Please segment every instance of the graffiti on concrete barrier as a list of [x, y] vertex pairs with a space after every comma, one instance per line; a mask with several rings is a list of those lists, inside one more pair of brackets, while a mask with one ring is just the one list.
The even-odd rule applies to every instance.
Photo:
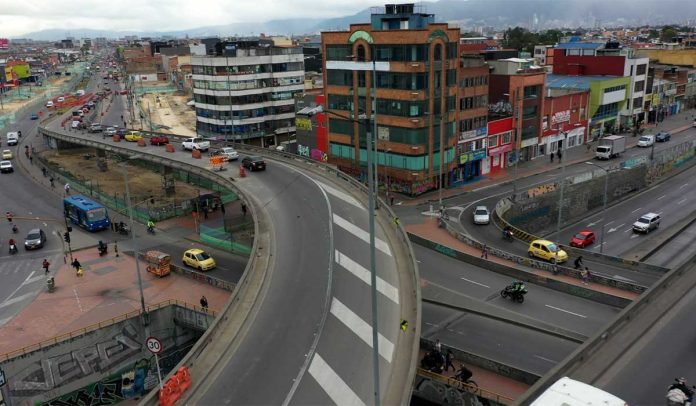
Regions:
[[548, 183], [550, 184], [539, 185], [531, 188], [527, 190], [527, 192], [528, 198], [532, 198], [549, 193], [554, 192], [556, 189], [556, 184], [554, 183]]
[[[155, 367], [148, 359], [142, 359], [131, 366], [124, 369], [120, 372], [111, 375], [106, 378], [77, 390], [55, 398], [43, 403], [37, 403], [37, 406], [73, 406], [77, 405], [92, 406], [112, 405], [127, 399], [141, 396], [148, 390], [156, 384]], [[145, 383], [148, 381], [153, 382], [149, 386]]]
[[49, 358], [45, 358], [30, 364], [15, 374], [9, 382], [11, 396], [22, 397], [33, 396], [53, 389], [92, 374], [107, 371], [130, 357], [138, 354], [141, 350], [136, 328], [128, 322], [120, 331], [104, 341], [88, 347], [54, 356]]
[[443, 254], [451, 257], [456, 258], [456, 251], [451, 248], [440, 244], [436, 244], [435, 246], [435, 250]]

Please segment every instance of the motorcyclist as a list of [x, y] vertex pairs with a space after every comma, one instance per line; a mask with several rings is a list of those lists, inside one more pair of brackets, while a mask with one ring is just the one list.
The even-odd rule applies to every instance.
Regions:
[[509, 287], [509, 289], [511, 293], [524, 294], [526, 293], [526, 288], [523, 282], [521, 281], [514, 281]]
[[682, 405], [686, 402], [691, 400], [694, 394], [693, 390], [690, 389], [686, 384], [686, 378], [683, 377], [676, 379], [676, 383], [669, 386], [668, 391], [666, 397], [668, 401], [668, 405]]
[[17, 233], [18, 232], [18, 228], [17, 228], [16, 224], [13, 224], [12, 229], [13, 233]]
[[513, 238], [513, 234], [512, 227], [508, 225], [503, 229], [503, 234], [504, 238], [511, 239]]
[[147, 222], [147, 228], [149, 232], [153, 232], [154, 230], [155, 224], [153, 220], [151, 219], [150, 218]]
[[9, 244], [9, 249], [10, 253], [14, 252], [18, 252], [17, 251], [16, 243], [14, 239], [9, 239], [8, 246]]

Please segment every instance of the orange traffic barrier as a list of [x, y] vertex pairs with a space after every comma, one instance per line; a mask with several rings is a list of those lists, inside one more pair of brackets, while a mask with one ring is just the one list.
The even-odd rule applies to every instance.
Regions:
[[165, 388], [169, 388], [170, 392], [169, 393], [169, 399], [173, 400], [172, 401], [172, 404], [179, 400], [181, 398], [181, 394], [182, 394], [179, 386], [176, 379], [171, 379], [165, 384]]
[[114, 134], [112, 138], [114, 142], [120, 142], [120, 136], [118, 134]]
[[191, 378], [187, 367], [181, 367], [177, 372], [175, 375], [179, 378], [179, 386], [182, 393], [186, 391], [191, 385]]
[[145, 140], [143, 139], [141, 139], [137, 141], [137, 145], [140, 147], [145, 147], [147, 145]]
[[166, 384], [160, 391], [159, 396], [159, 406], [173, 406], [176, 401], [180, 397], [175, 397], [172, 387]]
[[246, 173], [245, 169], [243, 165], [240, 165], [239, 170], [239, 176], [243, 178], [244, 177], [246, 177]]
[[192, 152], [192, 157], [196, 159], [201, 159], [201, 151], [197, 149], [193, 149]]
[[175, 152], [175, 148], [174, 145], [170, 144], [166, 144], [165, 147], [166, 152], [172, 153]]

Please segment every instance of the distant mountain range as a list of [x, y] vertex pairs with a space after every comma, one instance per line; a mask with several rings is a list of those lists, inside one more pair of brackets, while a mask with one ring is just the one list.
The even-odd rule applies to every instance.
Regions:
[[[693, 25], [696, 20], [696, 1], [682, 0], [582, 0], [442, 0], [435, 2], [420, 2], [428, 13], [434, 13], [437, 21], [454, 23], [465, 29], [473, 29], [481, 26], [499, 28], [520, 26], [534, 30], [566, 27], [570, 28], [602, 26], [606, 27], [673, 24]], [[353, 15], [328, 19], [305, 18], [283, 19], [260, 22], [210, 26], [173, 31], [115, 31], [80, 28], [51, 29], [27, 33], [17, 37], [38, 40], [63, 40], [68, 34], [76, 38], [87, 37], [119, 38], [128, 35], [147, 37], [171, 36], [175, 37], [238, 36], [265, 34], [309, 34], [327, 30], [346, 30], [351, 23], [369, 22], [370, 10], [366, 9]]]

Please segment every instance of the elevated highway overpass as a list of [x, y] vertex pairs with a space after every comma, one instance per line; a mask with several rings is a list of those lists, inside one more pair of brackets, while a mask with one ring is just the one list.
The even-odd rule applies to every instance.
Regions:
[[[246, 197], [255, 220], [256, 237], [251, 258], [236, 291], [220, 317], [193, 349], [183, 363], [191, 369], [193, 385], [185, 401], [194, 404], [330, 404], [349, 399], [356, 404], [373, 403], [369, 259], [367, 231], [368, 213], [365, 206], [365, 187], [325, 165], [259, 149], [236, 145], [241, 153], [266, 155], [269, 169], [240, 179], [229, 172], [212, 172], [205, 159], [193, 159], [190, 153], [167, 153], [163, 147], [140, 147], [133, 143], [116, 143], [100, 136], [64, 131], [55, 119], [38, 130], [48, 143], [62, 142], [90, 147], [170, 166], [212, 179]], [[417, 359], [420, 330], [420, 303], [416, 261], [405, 233], [387, 206], [377, 212], [377, 276], [381, 399], [386, 404], [408, 404]], [[400, 329], [401, 320], [408, 321], [409, 328], [405, 332]], [[154, 402], [154, 393], [143, 402]]]

